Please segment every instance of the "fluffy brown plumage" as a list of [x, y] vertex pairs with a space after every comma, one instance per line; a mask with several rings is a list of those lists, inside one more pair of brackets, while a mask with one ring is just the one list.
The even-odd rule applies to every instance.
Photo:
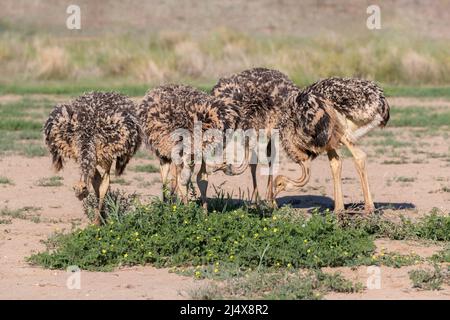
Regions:
[[288, 156], [298, 163], [314, 158], [321, 153], [328, 150], [337, 148], [344, 131], [342, 124], [339, 122], [337, 113], [332, 107], [329, 101], [311, 92], [301, 92], [290, 100], [285, 104], [289, 106], [282, 115], [278, 124], [282, 146], [287, 152]]
[[[203, 135], [209, 129], [219, 130], [223, 133], [228, 129], [234, 129], [238, 115], [235, 105], [231, 103], [226, 103], [192, 87], [179, 85], [164, 85], [148, 91], [139, 106], [139, 116], [143, 124], [143, 130], [147, 144], [160, 159], [161, 167], [161, 173], [164, 186], [168, 181], [169, 173], [172, 160], [172, 151], [181, 141], [170, 137], [178, 129], [188, 130], [191, 142], [194, 138], [194, 129], [195, 123], [201, 121], [201, 130]], [[193, 150], [191, 150], [191, 157], [183, 159], [184, 163], [176, 164], [177, 187], [182, 194], [184, 200], [187, 201], [187, 185], [190, 181], [193, 168], [190, 163], [193, 159]], [[203, 153], [217, 147], [219, 141], [203, 139], [202, 148]], [[202, 167], [199, 173], [202, 177], [201, 181], [206, 179], [206, 168], [203, 160]], [[206, 196], [201, 189], [205, 207], [206, 205]], [[172, 192], [175, 185], [172, 183]]]
[[335, 210], [340, 212], [344, 208], [343, 204], [340, 179], [342, 163], [336, 151], [342, 144], [346, 145], [354, 156], [356, 167], [361, 179], [366, 207], [366, 211], [373, 211], [374, 207], [370, 194], [365, 164], [366, 154], [355, 145], [356, 141], [377, 126], [385, 126], [389, 119], [389, 106], [381, 89], [374, 82], [360, 79], [338, 78], [332, 78], [319, 81], [306, 88], [295, 98], [288, 101], [287, 113], [283, 116], [280, 122], [280, 134], [283, 146], [289, 156], [302, 167], [304, 175], [297, 181], [279, 175], [275, 181], [275, 193], [288, 189], [297, 189], [306, 183], [309, 178], [309, 162], [322, 152], [327, 152], [331, 164], [335, 188]]
[[[272, 146], [270, 142], [270, 137], [273, 129], [277, 127], [282, 115], [286, 112], [286, 101], [291, 97], [299, 93], [300, 89], [285, 75], [279, 71], [263, 68], [253, 68], [227, 77], [221, 78], [213, 88], [211, 94], [220, 99], [228, 103], [232, 103], [238, 105], [239, 118], [236, 127], [244, 130], [253, 129], [258, 133], [262, 128], [269, 139], [267, 147], [267, 156], [273, 156], [272, 151]], [[257, 201], [258, 197], [256, 175], [257, 164], [253, 162], [250, 166], [252, 175], [253, 185], [253, 191], [252, 198]], [[272, 203], [272, 175], [269, 173], [266, 198]], [[242, 173], [243, 169], [237, 172]]]
[[249, 129], [264, 129], [268, 131], [276, 127], [280, 116], [282, 115], [285, 109], [285, 101], [291, 96], [301, 91], [288, 77], [279, 71], [263, 68], [253, 68], [228, 77], [221, 78], [213, 88], [211, 94], [220, 99], [237, 105], [240, 116], [236, 127], [246, 130]]
[[340, 78], [334, 77], [319, 81], [307, 87], [302, 91], [305, 93], [310, 93], [321, 96], [329, 101], [331, 105], [338, 113], [345, 122], [344, 124], [348, 129], [346, 133], [350, 141], [355, 142], [372, 129], [378, 126], [383, 127], [387, 124], [390, 116], [390, 109], [383, 91], [377, 84], [372, 81], [354, 78]]
[[59, 171], [63, 168], [64, 162], [68, 159], [72, 159], [79, 163], [81, 179], [75, 190], [80, 200], [88, 194], [88, 185], [92, 182], [98, 196], [102, 197], [99, 190], [100, 185], [96, 185], [95, 180], [100, 180], [99, 174], [96, 168], [99, 166], [105, 170], [105, 174], [101, 180], [108, 180], [104, 185], [103, 190], [109, 182], [109, 174], [112, 163], [116, 160], [116, 174], [121, 175], [129, 161], [138, 149], [141, 143], [141, 133], [134, 103], [124, 95], [111, 92], [106, 93], [92, 92], [83, 95], [68, 103], [60, 104], [54, 107], [44, 127], [45, 142], [50, 152], [55, 169]]

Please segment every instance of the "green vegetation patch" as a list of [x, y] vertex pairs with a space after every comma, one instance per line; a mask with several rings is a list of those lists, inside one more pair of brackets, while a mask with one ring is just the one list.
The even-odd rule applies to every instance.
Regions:
[[25, 207], [17, 209], [10, 209], [7, 207], [0, 209], [0, 217], [4, 217], [9, 218], [9, 219], [3, 220], [2, 219], [3, 223], [10, 223], [10, 219], [20, 219], [25, 220], [29, 220], [35, 223], [39, 223], [40, 221], [40, 216], [35, 214], [34, 213], [40, 210], [41, 210], [41, 208], [35, 207]]
[[55, 249], [31, 256], [30, 261], [50, 268], [64, 268], [70, 265], [77, 265], [83, 269], [93, 270], [110, 269], [122, 264], [130, 265], [151, 263], [157, 266], [203, 265], [218, 263], [232, 263], [239, 266], [255, 268], [259, 266], [272, 267], [282, 266], [303, 267], [315, 267], [353, 265], [359, 258], [372, 256], [375, 246], [370, 235], [361, 229], [343, 228], [333, 215], [314, 215], [309, 219], [293, 216], [292, 209], [280, 209], [275, 211], [272, 216], [260, 216], [242, 208], [222, 213], [214, 212], [206, 215], [199, 205], [192, 203], [188, 205], [162, 203], [157, 200], [147, 205], [139, 205], [132, 211], [122, 215], [110, 217], [107, 224], [101, 227], [92, 226], [58, 237]]
[[450, 111], [446, 109], [442, 110], [437, 108], [425, 107], [406, 107], [404, 108], [391, 108], [391, 118], [389, 122], [389, 126], [398, 127], [431, 127], [450, 126]]
[[143, 172], [148, 173], [155, 173], [159, 172], [159, 168], [152, 164], [148, 164], [144, 165], [138, 165], [136, 166], [132, 169], [133, 171], [143, 173]]
[[442, 289], [442, 284], [450, 284], [450, 274], [449, 270], [444, 270], [440, 267], [438, 265], [434, 265], [434, 270], [425, 270], [423, 269], [413, 270], [409, 272], [409, 276], [414, 288], [418, 288], [424, 290], [438, 290]]
[[48, 177], [39, 179], [36, 183], [37, 186], [46, 187], [58, 187], [63, 185], [63, 178], [59, 176], [51, 176], [53, 177]]
[[191, 298], [200, 300], [223, 299], [251, 299], [314, 300], [322, 299], [325, 294], [331, 292], [335, 292], [352, 293], [361, 291], [364, 286], [360, 283], [353, 283], [347, 280], [338, 273], [328, 274], [319, 270], [282, 272], [281, 270], [262, 269], [262, 270], [251, 272], [242, 277], [236, 278], [230, 278], [225, 281], [225, 285], [220, 286], [214, 283], [208, 285], [203, 287], [192, 289], [189, 293]]
[[0, 176], [0, 184], [7, 185], [13, 185], [13, 183], [9, 178], [2, 176]]

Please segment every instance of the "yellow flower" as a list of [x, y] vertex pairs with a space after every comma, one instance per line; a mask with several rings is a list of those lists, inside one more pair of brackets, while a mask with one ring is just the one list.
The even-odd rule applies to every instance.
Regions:
[[114, 244], [111, 244], [110, 247], [113, 248], [114, 246]]
[[280, 263], [278, 262], [277, 261], [276, 266], [280, 266]]
[[306, 244], [307, 242], [308, 244], [308, 240], [306, 238], [303, 242]]
[[310, 253], [312, 251], [309, 249], [308, 248], [307, 253]]
[[234, 255], [230, 255], [229, 259], [232, 260], [234, 259]]
[[139, 234], [138, 232], [135, 232], [134, 235], [135, 236], [137, 237]]
[[188, 221], [186, 220], [184, 220], [184, 224], [188, 224]]
[[141, 240], [138, 238], [135, 240], [138, 242]]
[[287, 265], [288, 268], [291, 268], [292, 266], [291, 262], [290, 264], [289, 262]]
[[172, 209], [174, 210], [172, 211], [176, 211], [177, 207], [176, 205], [173, 205]]
[[104, 254], [106, 254], [107, 250], [103, 249], [102, 252]]
[[375, 256], [374, 254], [372, 257], [373, 260], [376, 260], [377, 258], [376, 254]]
[[254, 236], [254, 238], [258, 238], [259, 234], [257, 233], [255, 233]]
[[272, 220], [276, 221], [274, 220], [277, 220], [277, 216], [273, 216], [272, 219]]
[[275, 234], [278, 230], [278, 228], [274, 228], [273, 231]]
[[214, 271], [214, 273], [218, 273], [219, 271], [219, 269], [215, 268]]
[[195, 274], [195, 275], [198, 279], [201, 275], [201, 272], [200, 271], [196, 271]]
[[149, 250], [148, 255], [152, 255], [152, 251], [150, 251]]
[[218, 265], [221, 263], [217, 262], [215, 264], [216, 266], [220, 266]]
[[235, 244], [237, 245], [238, 243], [239, 242], [235, 240], [234, 243]]
[[267, 227], [265, 227], [264, 226], [263, 231], [267, 231]]
[[124, 258], [127, 258], [128, 256], [128, 254], [126, 252], [124, 255]]

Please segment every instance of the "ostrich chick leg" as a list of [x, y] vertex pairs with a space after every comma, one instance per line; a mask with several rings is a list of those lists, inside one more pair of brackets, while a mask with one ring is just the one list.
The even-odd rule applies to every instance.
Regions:
[[345, 138], [341, 140], [346, 146], [353, 155], [355, 164], [358, 174], [360, 178], [364, 196], [365, 206], [365, 213], [372, 213], [375, 209], [373, 201], [370, 192], [369, 187], [368, 178], [365, 161], [367, 157], [364, 151], [363, 151]]
[[99, 196], [98, 200], [99, 202], [98, 206], [98, 210], [97, 210], [94, 222], [96, 225], [100, 225], [102, 221], [101, 214], [104, 202], [104, 199], [109, 188], [110, 182], [110, 168], [104, 172], [99, 189]]
[[206, 210], [208, 205], [207, 202], [207, 197], [208, 179], [208, 175], [206, 171], [206, 162], [202, 161], [200, 169], [197, 174], [197, 185], [200, 191], [200, 194], [203, 208]]
[[253, 189], [252, 195], [251, 197], [251, 201], [257, 203], [259, 199], [258, 189], [257, 184], [257, 179], [256, 174], [257, 168], [257, 164], [249, 164], [251, 172], [252, 177]]
[[338, 214], [344, 210], [344, 207], [342, 191], [341, 177], [342, 165], [342, 161], [339, 156], [336, 150], [331, 150], [327, 152], [330, 163], [331, 170], [334, 184], [334, 211]]
[[163, 188], [162, 189], [162, 197], [163, 201], [167, 201], [168, 185], [168, 178], [169, 176], [171, 163], [167, 161], [160, 160], [160, 171]]
[[276, 151], [275, 149], [275, 145], [271, 143], [273, 142], [269, 139], [266, 151], [267, 158], [269, 159], [268, 164], [268, 168], [269, 172], [267, 184], [266, 195], [266, 199], [271, 207], [277, 205], [274, 201], [273, 182], [273, 168], [274, 162], [272, 158], [273, 154], [274, 156]]
[[188, 204], [189, 198], [189, 190], [191, 169], [187, 167], [181, 168], [183, 167], [177, 166], [177, 188], [182, 201], [184, 204]]

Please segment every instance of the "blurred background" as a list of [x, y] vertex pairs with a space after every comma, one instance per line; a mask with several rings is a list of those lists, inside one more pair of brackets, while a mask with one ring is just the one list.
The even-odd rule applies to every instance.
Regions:
[[[444, 86], [450, 84], [450, 0], [386, 0], [380, 1], [336, 0], [210, 0], [206, 1], [190, 0], [124, 0], [120, 1], [56, 0], [0, 0], [0, 86], [26, 91], [26, 87], [54, 88], [77, 87], [136, 87], [136, 93], [149, 86], [169, 82], [185, 82], [202, 87], [210, 87], [221, 76], [256, 66], [275, 68], [287, 73], [300, 86], [328, 76], [355, 76], [373, 79], [390, 86]], [[369, 30], [366, 25], [367, 16], [366, 9], [370, 4], [378, 4], [381, 9], [381, 30]], [[81, 9], [81, 30], [70, 30], [66, 28], [67, 6], [77, 4]]]

